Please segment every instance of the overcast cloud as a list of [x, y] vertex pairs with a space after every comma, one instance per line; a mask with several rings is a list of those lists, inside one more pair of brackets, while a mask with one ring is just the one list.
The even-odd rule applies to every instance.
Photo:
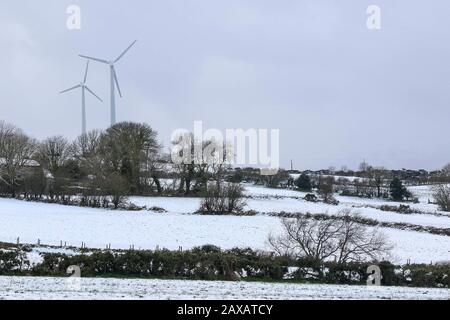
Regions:
[[[182, 128], [192, 129], [194, 120], [202, 120], [207, 128], [280, 128], [281, 165], [287, 166], [292, 158], [297, 169], [347, 166], [354, 169], [364, 159], [373, 164], [396, 168], [439, 168], [450, 161], [449, 132], [450, 106], [450, 19], [450, 2], [446, 0], [425, 1], [397, 0], [311, 1], [214, 0], [124, 1], [2, 0], [0, 4], [0, 94], [0, 119], [16, 124], [36, 138], [59, 134], [72, 138], [80, 133], [80, 96], [77, 91], [60, 96], [59, 91], [82, 81], [84, 62], [77, 54], [85, 54], [113, 60], [134, 38], [139, 42], [116, 66], [124, 98], [118, 100], [118, 120], [145, 121], [157, 130], [160, 138], [167, 146], [173, 129]], [[92, 63], [87, 84], [106, 101], [102, 104], [88, 95], [88, 128], [107, 128], [109, 121], [109, 98], [108, 71], [105, 65]], [[371, 4], [379, 5], [382, 11], [382, 30], [372, 32], [366, 28], [366, 9]], [[72, 4], [80, 5], [82, 30], [76, 31], [66, 29], [66, 8]]]

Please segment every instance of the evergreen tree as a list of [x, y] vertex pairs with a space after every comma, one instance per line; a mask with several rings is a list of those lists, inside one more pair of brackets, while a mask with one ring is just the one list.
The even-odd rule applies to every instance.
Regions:
[[395, 178], [391, 181], [390, 186], [390, 194], [392, 199], [397, 201], [401, 201], [405, 198], [410, 196], [410, 194], [408, 190], [404, 186], [402, 182], [399, 178]]
[[312, 185], [310, 177], [307, 174], [303, 173], [296, 179], [295, 184], [298, 189], [302, 191], [309, 192], [312, 190]]

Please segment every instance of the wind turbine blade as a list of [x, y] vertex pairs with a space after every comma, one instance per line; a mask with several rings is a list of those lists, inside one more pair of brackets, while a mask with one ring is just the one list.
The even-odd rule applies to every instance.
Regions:
[[85, 58], [91, 60], [92, 60], [103, 63], [108, 64], [109, 64], [109, 62], [105, 60], [97, 58], [87, 56], [83, 55], [79, 55], [80, 57]]
[[113, 72], [114, 78], [118, 91], [120, 97], [122, 97], [121, 91], [119, 85], [116, 72], [115, 68], [113, 66]]
[[61, 94], [75, 89], [81, 87], [81, 85], [77, 85], [75, 86], [70, 88], [62, 91], [59, 93]]
[[137, 40], [134, 41], [130, 44], [132, 45], [128, 45], [130, 46], [126, 49], [124, 51], [114, 62], [115, 63], [121, 59], [128, 51], [137, 41]]
[[87, 62], [86, 67], [84, 78], [83, 84], [84, 83], [86, 83], [88, 73], [89, 63], [90, 60], [88, 58]]
[[85, 86], [86, 90], [87, 90], [98, 99], [102, 102], [104, 101], [92, 91], [89, 87]]

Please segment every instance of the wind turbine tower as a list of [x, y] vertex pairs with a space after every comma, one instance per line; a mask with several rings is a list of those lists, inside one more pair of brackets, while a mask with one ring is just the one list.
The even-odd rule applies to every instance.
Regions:
[[82, 115], [82, 134], [86, 134], [86, 109], [85, 94], [85, 90], [86, 90], [102, 102], [104, 101], [99, 97], [86, 85], [87, 75], [88, 75], [89, 61], [87, 61], [84, 77], [83, 81], [79, 84], [68, 89], [64, 90], [60, 92], [61, 94], [79, 88], [81, 88], [81, 95]]
[[110, 61], [93, 57], [82, 55], [78, 55], [81, 57], [98, 62], [103, 63], [108, 65], [110, 70], [110, 107], [111, 127], [116, 123], [116, 109], [115, 96], [115, 92], [116, 86], [120, 97], [122, 97], [121, 91], [119, 85], [115, 68], [115, 65], [128, 51], [138, 40], [134, 40], [115, 60]]

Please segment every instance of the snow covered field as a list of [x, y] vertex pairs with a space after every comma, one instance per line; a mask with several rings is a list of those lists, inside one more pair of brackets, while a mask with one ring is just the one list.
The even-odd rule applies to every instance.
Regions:
[[[180, 246], [186, 249], [206, 244], [213, 244], [223, 248], [246, 247], [257, 249], [268, 249], [266, 241], [270, 233], [276, 234], [282, 231], [280, 219], [261, 214], [254, 216], [204, 216], [192, 214], [199, 208], [200, 198], [166, 198], [132, 197], [131, 201], [137, 205], [157, 206], [166, 209], [167, 213], [117, 211], [28, 202], [9, 199], [0, 199], [0, 241], [14, 243], [19, 236], [22, 243], [36, 243], [39, 238], [42, 244], [57, 245], [62, 241], [70, 245], [79, 247], [83, 241], [90, 248], [104, 248], [108, 243], [113, 248], [128, 249], [132, 244], [137, 249], [153, 249], [157, 246], [175, 250]], [[339, 197], [340, 206], [332, 206], [321, 203], [311, 203], [297, 198], [304, 196], [301, 192], [266, 188], [246, 185], [247, 193], [255, 198], [248, 200], [248, 208], [261, 212], [302, 212], [334, 214], [345, 207], [360, 211], [362, 215], [379, 221], [400, 222], [443, 228], [450, 228], [450, 217], [430, 214], [401, 214], [393, 212], [385, 212], [365, 205], [397, 204], [385, 200]], [[382, 228], [394, 245], [393, 262], [404, 263], [409, 259], [413, 262], [423, 262], [450, 261], [450, 237], [388, 228]], [[425, 208], [427, 212], [437, 212], [434, 206], [424, 202], [417, 205]], [[428, 189], [420, 187], [421, 201], [427, 198]]]
[[414, 224], [444, 227], [450, 227], [450, 213], [439, 211], [437, 205], [428, 203], [428, 199], [432, 199], [431, 191], [428, 186], [410, 187], [410, 191], [419, 197], [420, 203], [416, 204], [412, 203], [407, 204], [413, 209], [422, 211], [429, 214], [401, 214], [394, 212], [386, 212], [375, 208], [383, 205], [398, 206], [404, 203], [380, 199], [375, 199], [341, 196], [334, 196], [339, 202], [339, 206], [334, 206], [323, 203], [311, 203], [299, 198], [305, 197], [306, 193], [292, 190], [272, 189], [256, 186], [246, 185], [247, 194], [256, 198], [248, 202], [248, 207], [259, 212], [283, 211], [288, 212], [294, 212], [327, 213], [334, 214], [346, 207], [359, 212], [365, 217], [388, 222], [405, 222]]
[[212, 299], [221, 300], [254, 299], [285, 300], [330, 299], [450, 299], [450, 290], [446, 289], [412, 288], [398, 287], [377, 287], [333, 285], [284, 284], [276, 283], [238, 282], [169, 280], [118, 279], [84, 278], [74, 280], [70, 278], [21, 277], [0, 277], [0, 299], [99, 299], [149, 299], [170, 300], [189, 299], [204, 300]]
[[[267, 235], [272, 231], [277, 232], [281, 230], [280, 219], [266, 216], [243, 217], [233, 216], [208, 216], [171, 213], [154, 213], [146, 211], [137, 212], [117, 211], [84, 208], [27, 202], [5, 199], [0, 199], [0, 241], [9, 242], [15, 242], [18, 235], [23, 243], [36, 243], [39, 238], [41, 243], [57, 245], [62, 241], [67, 241], [67, 245], [80, 246], [82, 241], [89, 247], [103, 248], [110, 243], [113, 248], [120, 248], [127, 249], [132, 243], [137, 248], [153, 249], [158, 246], [176, 250], [180, 245], [184, 248], [206, 244], [213, 244], [225, 248], [231, 248], [236, 246], [245, 247], [264, 248]], [[173, 199], [165, 199], [169, 202]]]

